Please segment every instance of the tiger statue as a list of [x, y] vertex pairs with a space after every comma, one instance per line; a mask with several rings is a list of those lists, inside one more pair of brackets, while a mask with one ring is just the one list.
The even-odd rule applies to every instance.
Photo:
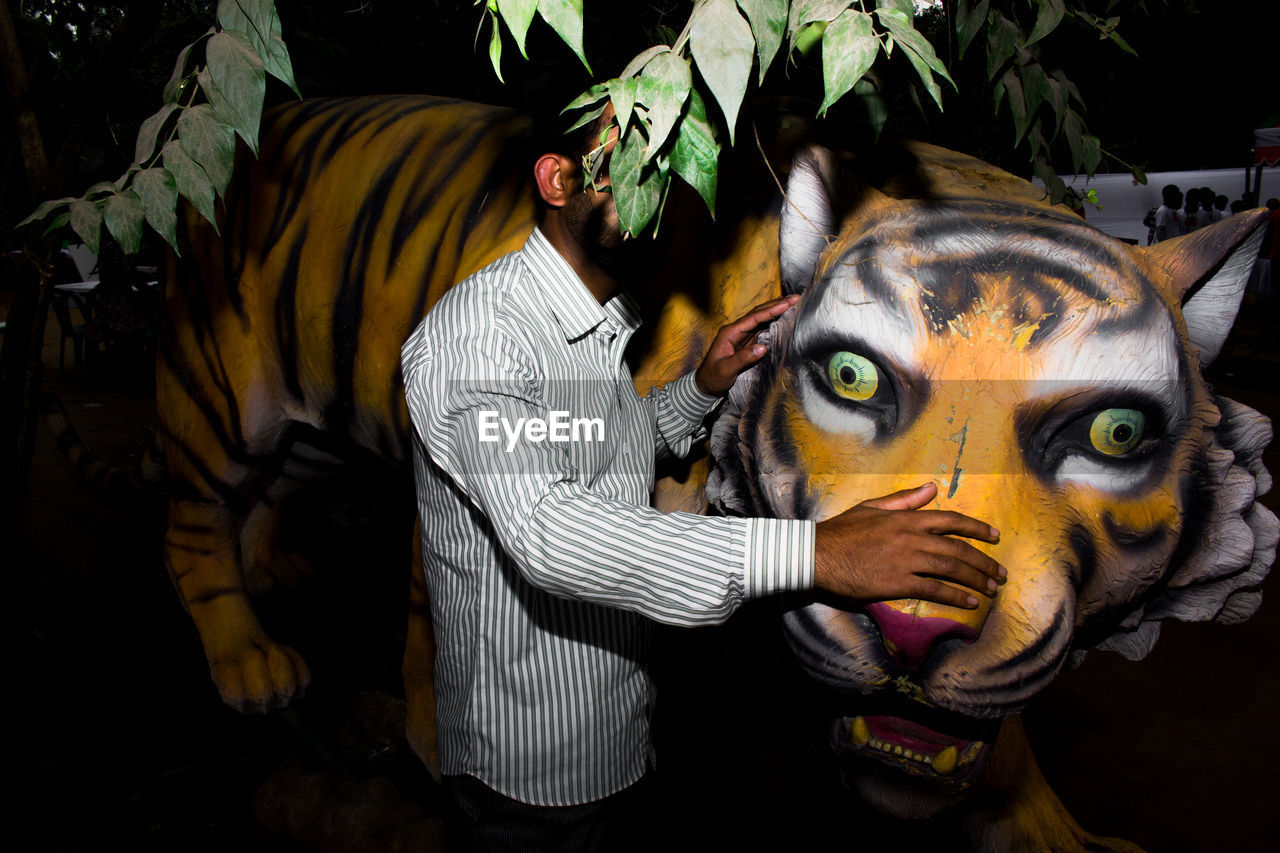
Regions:
[[[741, 378], [713, 425], [711, 455], [659, 482], [654, 498], [659, 507], [822, 519], [864, 499], [930, 478], [944, 484], [937, 503], [991, 521], [1005, 533], [994, 554], [1011, 572], [996, 600], [972, 614], [917, 602], [889, 602], [858, 611], [816, 601], [784, 614], [783, 625], [798, 659], [814, 677], [852, 695], [850, 714], [832, 723], [841, 751], [872, 768], [856, 779], [864, 795], [897, 813], [927, 814], [955, 800], [977, 779], [1011, 794], [999, 816], [984, 815], [974, 842], [984, 849], [1024, 849], [1028, 837], [1079, 850], [1089, 841], [1044, 783], [1012, 715], [1083, 649], [1101, 645], [1137, 658], [1152, 646], [1161, 618], [1238, 620], [1252, 612], [1277, 539], [1275, 519], [1253, 501], [1269, 484], [1258, 458], [1271, 433], [1260, 414], [1211, 395], [1198, 370], [1221, 346], [1240, 300], [1262, 213], [1248, 213], [1148, 250], [1127, 248], [1041, 200], [1032, 186], [976, 160], [919, 144], [898, 149], [890, 166], [839, 162], [823, 149], [804, 149], [792, 162], [783, 199], [764, 182], [722, 179], [721, 223], [672, 206], [666, 240], [638, 298], [647, 323], [630, 356], [638, 388], [668, 381], [696, 366], [716, 328], [784, 289], [804, 296], [775, 327], [771, 357]], [[291, 580], [300, 570], [280, 543], [281, 514], [291, 495], [346, 462], [378, 463], [409, 476], [412, 436], [399, 365], [400, 345], [446, 288], [520, 246], [536, 222], [525, 121], [511, 111], [447, 99], [407, 96], [298, 102], [264, 116], [260, 157], [238, 165], [217, 232], [188, 209], [164, 284], [167, 321], [158, 352], [157, 399], [170, 502], [163, 557], [225, 702], [244, 711], [280, 708], [307, 687], [310, 672], [297, 652], [270, 639], [256, 616], [250, 596]], [[409, 740], [430, 768], [435, 757], [430, 611], [414, 554], [404, 671]]]

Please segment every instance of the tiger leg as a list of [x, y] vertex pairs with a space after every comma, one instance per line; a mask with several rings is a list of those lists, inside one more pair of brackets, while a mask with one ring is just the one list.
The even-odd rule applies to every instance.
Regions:
[[982, 791], [972, 799], [964, 817], [964, 828], [970, 839], [971, 849], [985, 853], [1017, 853], [1021, 851], [1044, 851], [1048, 853], [1106, 853], [1142, 853], [1142, 848], [1125, 840], [1095, 836], [1082, 829], [1056, 795], [1039, 769], [1020, 719], [1016, 716], [1006, 720], [1003, 724], [984, 773]]
[[422, 568], [420, 524], [415, 521], [411, 557], [408, 624], [402, 670], [407, 708], [406, 733], [410, 744], [435, 779], [439, 782], [440, 772], [436, 724], [436, 702], [433, 685], [435, 646], [431, 620], [429, 599]]
[[272, 641], [262, 628], [252, 608], [238, 557], [239, 535], [238, 513], [223, 503], [176, 498], [170, 501], [169, 523], [164, 546], [165, 563], [181, 599], [195, 625], [207, 659], [212, 678], [224, 702], [242, 712], [262, 712], [281, 707], [303, 692], [311, 677], [305, 663], [295, 651]]
[[[298, 653], [271, 640], [255, 616], [241, 558], [241, 539], [245, 521], [271, 481], [275, 443], [282, 430], [271, 425], [272, 408], [261, 401], [239, 399], [221, 405], [220, 387], [208, 374], [187, 366], [202, 364], [190, 356], [181, 361], [170, 356], [157, 373], [157, 399], [170, 487], [170, 510], [163, 552], [165, 563], [180, 598], [197, 629], [214, 683], [225, 703], [243, 712], [261, 712], [283, 706], [304, 690], [311, 676]], [[250, 368], [230, 364], [221, 387], [252, 387]]]

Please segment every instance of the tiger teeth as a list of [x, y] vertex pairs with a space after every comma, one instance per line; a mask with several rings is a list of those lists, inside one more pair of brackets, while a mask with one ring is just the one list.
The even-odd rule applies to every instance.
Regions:
[[938, 773], [946, 775], [951, 773], [955, 768], [957, 763], [958, 755], [956, 748], [952, 746], [948, 746], [932, 758], [932, 766]]
[[857, 715], [849, 726], [849, 741], [857, 746], [899, 757], [906, 760], [928, 765], [936, 772], [943, 775], [948, 775], [954, 772], [959, 765], [967, 764], [976, 759], [984, 744], [979, 741], [971, 742], [961, 754], [954, 746], [944, 747], [937, 755], [930, 756], [914, 752], [898, 744], [890, 743], [871, 735], [868, 725], [863, 717]]
[[860, 746], [866, 744], [870, 738], [870, 734], [869, 729], [863, 717], [857, 716], [854, 720], [851, 729], [851, 739], [854, 744]]

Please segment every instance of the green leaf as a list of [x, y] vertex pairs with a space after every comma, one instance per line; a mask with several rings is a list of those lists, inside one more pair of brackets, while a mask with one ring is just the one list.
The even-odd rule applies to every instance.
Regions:
[[729, 130], [730, 144], [734, 141], [737, 115], [749, 80], [755, 45], [749, 24], [739, 13], [734, 0], [707, 0], [704, 4], [694, 9], [691, 31], [691, 50], [698, 68], [720, 107]]
[[915, 6], [913, 0], [876, 0], [876, 9], [888, 11], [892, 10], [900, 13], [908, 19], [909, 21], [913, 19], [915, 12]]
[[1084, 127], [1080, 116], [1073, 110], [1068, 110], [1064, 123], [1063, 129], [1072, 158], [1073, 170], [1077, 175], [1081, 172], [1084, 159]]
[[1019, 33], [1015, 25], [998, 12], [992, 14], [988, 32], [987, 76], [989, 80], [995, 80], [1000, 76], [999, 72], [1013, 56], [1016, 50]]
[[15, 226], [20, 228], [29, 224], [40, 221], [46, 217], [56, 209], [78, 200], [74, 197], [64, 197], [58, 199], [43, 201], [33, 212]]
[[794, 41], [801, 30], [807, 25], [814, 22], [826, 23], [835, 19], [852, 4], [853, 0], [794, 0], [791, 4], [787, 27], [788, 34]]
[[1087, 175], [1092, 176], [1100, 163], [1102, 154], [1100, 141], [1098, 137], [1086, 134], [1082, 138], [1083, 146], [1082, 159]]
[[107, 181], [104, 181], [93, 184], [84, 194], [84, 198], [92, 200], [94, 196], [107, 193], [113, 193], [117, 191], [112, 182]]
[[708, 117], [705, 102], [697, 89], [692, 88], [685, 112], [678, 126], [678, 132], [670, 156], [670, 168], [698, 192], [714, 219], [717, 187], [717, 164], [720, 147], [715, 138], [713, 126]]
[[648, 108], [650, 125], [648, 158], [653, 157], [665, 142], [672, 128], [679, 119], [692, 85], [692, 73], [687, 59], [673, 52], [667, 52], [654, 57], [645, 67], [639, 81], [636, 98]]
[[1133, 177], [1136, 182], [1145, 185], [1148, 183], [1148, 177], [1144, 170], [1137, 166], [1131, 166], [1130, 170]]
[[501, 70], [501, 30], [497, 14], [490, 10], [489, 15], [491, 22], [491, 35], [488, 53], [495, 75], [501, 83], [505, 83]]
[[824, 99], [818, 111], [818, 115], [825, 115], [828, 109], [857, 83], [870, 68], [879, 52], [880, 43], [874, 32], [871, 17], [863, 12], [850, 9], [844, 12], [828, 26], [823, 36], [822, 59], [824, 86]]
[[131, 189], [113, 195], [107, 199], [103, 211], [103, 219], [107, 228], [127, 255], [140, 251], [144, 218], [144, 208], [136, 193]]
[[1029, 127], [1029, 120], [1021, 81], [1012, 68], [1001, 79], [1014, 121], [1015, 137], [1015, 145], [1021, 142]]
[[498, 0], [497, 5], [503, 19], [516, 42], [521, 55], [527, 60], [528, 56], [525, 45], [528, 29], [537, 11], [538, 0]]
[[[113, 182], [112, 186], [115, 191], [121, 191], [129, 181], [132, 175], [136, 173], [141, 167], [136, 163], [132, 163], [126, 172]], [[182, 120], [180, 115], [179, 120]]]
[[263, 63], [242, 35], [225, 31], [212, 36], [206, 49], [207, 68], [198, 79], [210, 102], [221, 117], [234, 127], [256, 156], [258, 148], [258, 133], [265, 94], [265, 72]]
[[609, 86], [606, 84], [596, 84], [581, 94], [567, 105], [562, 111], [562, 113], [597, 103], [607, 97], [609, 93]]
[[610, 97], [613, 104], [619, 127], [619, 134], [624, 134], [629, 124], [640, 82], [634, 77], [619, 81], [614, 81], [614, 85], [610, 86]]
[[664, 184], [668, 178], [662, 174], [655, 164], [645, 164], [644, 159], [645, 139], [639, 127], [634, 125], [622, 144], [614, 151], [611, 162], [610, 175], [619, 223], [625, 235], [635, 236], [641, 233], [650, 222], [660, 203]]
[[144, 207], [146, 222], [158, 233], [177, 251], [176, 231], [176, 210], [178, 195], [174, 178], [166, 168], [156, 167], [140, 171], [134, 180], [133, 187]]
[[1064, 0], [1036, 0], [1040, 7], [1034, 27], [1022, 47], [1028, 47], [1051, 33], [1060, 23], [1065, 13], [1065, 7]]
[[178, 193], [188, 199], [200, 214], [217, 230], [214, 189], [207, 174], [186, 152], [178, 140], [172, 140], [164, 146], [162, 153], [164, 167], [173, 175]]
[[873, 130], [875, 138], [878, 140], [888, 119], [888, 108], [878, 86], [867, 76], [854, 85], [854, 92], [859, 98], [867, 113], [868, 120]]
[[1113, 30], [1108, 34], [1108, 38], [1123, 50], [1136, 57], [1138, 56], [1138, 53], [1130, 46], [1126, 40], [1122, 38], [1118, 32]]
[[1036, 158], [1033, 163], [1033, 170], [1036, 176], [1041, 179], [1050, 198], [1050, 202], [1056, 204], [1062, 202], [1066, 196], [1067, 188], [1065, 184], [1053, 169], [1050, 163], [1043, 158]]
[[1084, 106], [1084, 102], [1080, 92], [1073, 82], [1069, 79], [1061, 69], [1057, 69], [1052, 72], [1052, 77], [1060, 83], [1065, 88], [1071, 99], [1082, 106]]
[[960, 0], [956, 16], [956, 26], [959, 43], [959, 56], [963, 58], [974, 37], [983, 29], [987, 21], [990, 0]]
[[300, 93], [296, 85], [287, 48], [282, 39], [282, 31], [278, 11], [270, 0], [222, 0], [218, 10], [220, 26], [243, 37], [263, 62], [265, 70], [286, 84], [300, 97]]
[[911, 25], [911, 19], [898, 10], [877, 10], [876, 14], [880, 21], [902, 47], [920, 79], [939, 108], [942, 109], [941, 88], [934, 78], [934, 73], [946, 80], [955, 88], [955, 84], [941, 60], [937, 56], [931, 43]]
[[73, 230], [80, 238], [83, 243], [95, 254], [99, 252], [100, 244], [100, 229], [102, 221], [102, 214], [100, 208], [94, 203], [82, 199], [71, 202], [69, 212], [69, 222]]
[[180, 108], [176, 103], [165, 103], [156, 113], [144, 120], [140, 128], [136, 142], [134, 161], [140, 164], [144, 164], [148, 162], [156, 148], [157, 139], [165, 123], [175, 110]]
[[1061, 130], [1068, 107], [1066, 89], [1056, 79], [1046, 79], [1046, 92], [1048, 100], [1055, 114], [1055, 125], [1052, 138], [1056, 139]]
[[189, 44], [180, 51], [172, 74], [163, 91], [163, 100], [167, 103], [176, 103], [182, 95], [187, 74], [186, 69], [187, 60], [194, 47], [202, 40], [215, 32], [212, 27], [206, 34], [196, 41]]
[[1047, 151], [1047, 147], [1044, 138], [1040, 129], [1041, 123], [1038, 119], [1034, 119], [1028, 132], [1026, 137], [1030, 150], [1031, 156], [1034, 158], [1039, 155], [1043, 151]]
[[243, 34], [250, 43], [265, 43], [269, 38], [275, 6], [274, 0], [219, 0], [217, 15], [219, 26], [224, 29]]
[[64, 211], [53, 217], [42, 233], [42, 236], [48, 236], [64, 226], [69, 222], [69, 211]]
[[219, 118], [214, 109], [209, 104], [201, 104], [183, 111], [178, 121], [179, 140], [183, 149], [206, 173], [216, 193], [223, 195], [232, 175], [235, 155], [235, 135], [231, 127]]
[[1049, 80], [1042, 67], [1037, 63], [1031, 62], [1016, 69], [1022, 82], [1027, 111], [1028, 115], [1034, 117], [1042, 104], [1050, 94], [1049, 89]]
[[539, 0], [538, 7], [539, 14], [550, 25], [577, 56], [590, 74], [591, 68], [585, 56], [582, 35], [583, 13], [582, 0]]
[[290, 87], [297, 97], [301, 97], [301, 93], [296, 83], [293, 72], [289, 53], [282, 36], [282, 29], [278, 13], [273, 9], [270, 37], [266, 45], [267, 54], [261, 55], [267, 72]]
[[655, 56], [670, 51], [671, 47], [666, 44], [658, 44], [647, 49], [634, 57], [617, 77], [624, 80], [637, 75]]
[[808, 57], [812, 50], [820, 44], [828, 24], [827, 22], [814, 22], [807, 25], [798, 32], [793, 42], [793, 51], [798, 53], [803, 57]]
[[604, 112], [607, 105], [602, 105], [585, 113], [566, 130], [566, 133], [570, 133], [599, 118]]
[[747, 18], [756, 42], [758, 69], [758, 83], [762, 84], [767, 70], [770, 66], [780, 47], [786, 27], [788, 8], [787, 0], [737, 0], [737, 4]]

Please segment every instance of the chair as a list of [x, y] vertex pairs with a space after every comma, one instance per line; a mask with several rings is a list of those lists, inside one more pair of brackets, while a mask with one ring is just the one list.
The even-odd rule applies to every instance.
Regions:
[[[55, 292], [50, 304], [61, 329], [61, 337], [59, 345], [59, 376], [63, 376], [64, 370], [66, 341], [71, 338], [73, 349], [74, 365], [77, 377], [84, 378], [86, 372], [84, 343], [85, 333], [91, 314], [87, 304], [79, 294], [66, 294]], [[73, 322], [69, 308], [70, 302], [74, 302], [82, 320], [80, 323]]]
[[97, 280], [98, 255], [83, 244], [71, 244], [62, 249], [62, 253], [70, 258], [73, 262], [79, 275], [78, 280], [83, 281]]

